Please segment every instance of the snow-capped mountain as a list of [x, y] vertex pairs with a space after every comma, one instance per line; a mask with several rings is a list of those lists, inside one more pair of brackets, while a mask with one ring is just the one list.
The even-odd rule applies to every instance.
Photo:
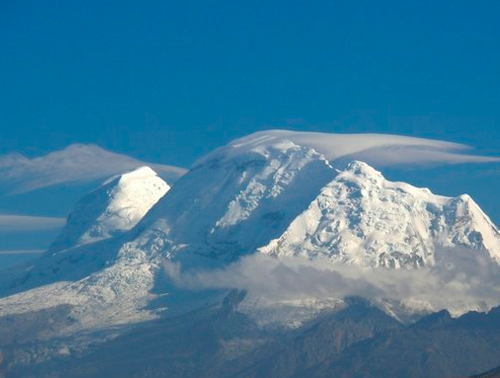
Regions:
[[[231, 143], [202, 158], [171, 188], [150, 169], [146, 167], [112, 178], [77, 203], [60, 235], [45, 254], [32, 264], [12, 271], [0, 278], [0, 319], [43, 318], [46, 329], [37, 339], [48, 350], [40, 357], [38, 344], [28, 353], [43, 361], [107, 341], [134, 325], [218, 303], [229, 289], [251, 290], [253, 286], [233, 285], [234, 281], [257, 282], [261, 290], [255, 293], [249, 291], [231, 306], [258, 328], [273, 327], [298, 328], [322, 312], [347, 306], [346, 296], [369, 293], [369, 300], [395, 319], [405, 312], [422, 314], [445, 308], [453, 309], [457, 315], [472, 310], [487, 310], [500, 302], [500, 295], [494, 284], [486, 299], [476, 295], [489, 285], [491, 276], [480, 276], [488, 267], [500, 265], [500, 232], [469, 196], [443, 197], [402, 182], [390, 182], [366, 163], [353, 161], [339, 169], [351, 151], [328, 151], [328, 138], [317, 140], [310, 135], [270, 132], [257, 134]], [[455, 271], [448, 259], [456, 250], [486, 258], [486, 267], [470, 267], [472, 278]], [[177, 283], [175, 274], [205, 285], [198, 289], [223, 289], [195, 294]], [[435, 301], [437, 285], [447, 286], [446, 293], [458, 296]], [[245, 270], [245, 260], [253, 256], [257, 264]], [[283, 287], [288, 285], [286, 298], [280, 298]], [[206, 284], [215, 276], [217, 285]], [[303, 289], [312, 282], [312, 291]], [[483, 285], [478, 292], [473, 285]], [[321, 288], [319, 295], [313, 291], [317, 287]], [[469, 290], [465, 299], [459, 296]], [[331, 149], [342, 147], [333, 143]]]
[[112, 237], [129, 230], [135, 226], [149, 210], [171, 187], [164, 181], [150, 167], [140, 167], [130, 172], [116, 176], [108, 180], [100, 187], [82, 198], [68, 217], [67, 222], [61, 233], [50, 247], [49, 252], [55, 252], [77, 246], [94, 242]]
[[[15, 280], [16, 290], [62, 280], [86, 279], [97, 291], [120, 287], [120, 295], [132, 297], [145, 296], [154, 287], [155, 277], [162, 272], [164, 259], [182, 262], [184, 267], [222, 266], [243, 256], [259, 252], [278, 257], [295, 256], [353, 264], [366, 267], [413, 268], [434, 265], [440, 248], [464, 247], [485, 253], [495, 262], [500, 261], [500, 237], [498, 231], [488, 218], [467, 195], [451, 198], [433, 195], [428, 189], [418, 189], [408, 184], [388, 182], [379, 172], [362, 162], [354, 161], [340, 172], [334, 168], [328, 159], [311, 147], [311, 137], [304, 144], [296, 136], [293, 142], [273, 132], [268, 136], [259, 133], [219, 149], [202, 159], [166, 193], [169, 187], [147, 167], [112, 179], [82, 200], [68, 219], [68, 224], [46, 255], [27, 272]], [[136, 281], [142, 283], [141, 293], [135, 291], [137, 282], [122, 278], [135, 271]]]
[[391, 268], [412, 268], [435, 264], [436, 250], [443, 248], [464, 247], [473, 250], [482, 250], [487, 252], [493, 260], [500, 263], [500, 233], [489, 219], [469, 196], [465, 195], [453, 198], [434, 195], [427, 189], [420, 189], [405, 183], [386, 181], [382, 174], [366, 164], [355, 160], [333, 180], [323, 188], [318, 196], [301, 215], [297, 217], [280, 237], [272, 241], [268, 246], [261, 248], [261, 252], [277, 256], [301, 255], [310, 259], [322, 257], [337, 261], [375, 267], [380, 266]]
[[[0, 279], [0, 317], [48, 311], [69, 320], [46, 337], [69, 337], [80, 332], [116, 332], [119, 326], [128, 326], [174, 313], [180, 302], [195, 302], [195, 295], [182, 293], [170, 276], [165, 284], [165, 265], [167, 261], [182, 265], [183, 270], [230, 269], [234, 262], [252, 254], [271, 255], [276, 261], [298, 257], [321, 264], [322, 273], [329, 264], [337, 264], [331, 275], [341, 276], [342, 267], [360, 266], [364, 276], [376, 276], [382, 271], [422, 271], [446, 256], [440, 254], [441, 249], [465, 248], [468, 253], [486, 255], [489, 264], [497, 266], [500, 261], [500, 233], [471, 198], [465, 195], [453, 198], [434, 195], [427, 189], [419, 189], [405, 183], [387, 181], [380, 172], [364, 163], [355, 160], [339, 171], [340, 161], [332, 159], [336, 153], [324, 154], [327, 144], [313, 141], [310, 136], [303, 142], [298, 134], [291, 140], [281, 133], [260, 133], [216, 150], [196, 163], [171, 189], [150, 169], [145, 167], [111, 179], [78, 203], [61, 234], [46, 253], [31, 266], [22, 268]], [[342, 303], [342, 299], [327, 287], [325, 301], [319, 304], [301, 291], [300, 301], [292, 298], [284, 305], [278, 302], [278, 312], [264, 307], [277, 304], [250, 295], [243, 307], [252, 312], [300, 326], [302, 320]], [[462, 312], [480, 308], [490, 308], [496, 303], [479, 303], [483, 298], [473, 299], [459, 306]], [[395, 304], [389, 309], [390, 290], [384, 290], [382, 306], [389, 313], [395, 313]], [[273, 290], [284, 282], [266, 282], [263, 287]], [[359, 281], [332, 281], [328, 278], [324, 282], [359, 283]], [[289, 284], [296, 276], [286, 276], [284, 285]], [[232, 289], [230, 283], [215, 288]], [[213, 297], [202, 295], [205, 304]], [[321, 154], [313, 145], [321, 146]]]

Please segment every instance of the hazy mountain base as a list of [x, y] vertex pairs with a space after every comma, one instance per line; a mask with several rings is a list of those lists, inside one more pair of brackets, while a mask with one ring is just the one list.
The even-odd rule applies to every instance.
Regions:
[[[7, 327], [8, 319], [1, 319], [4, 375], [8, 377], [266, 377], [410, 377], [442, 378], [472, 375], [492, 368], [500, 363], [500, 307], [487, 314], [469, 313], [457, 319], [452, 319], [446, 311], [430, 315], [411, 325], [403, 325], [363, 300], [349, 300], [344, 308], [324, 314], [299, 329], [264, 331], [247, 317], [236, 310], [244, 296], [243, 292], [233, 292], [220, 305], [208, 307], [183, 315], [146, 323], [117, 337], [80, 351], [65, 346], [61, 339], [56, 347], [61, 349], [59, 357], [44, 361], [43, 350], [50, 347], [50, 343], [44, 346], [43, 337], [35, 344], [23, 339], [22, 334], [33, 334], [33, 329], [24, 329], [22, 319]], [[42, 314], [35, 314], [41, 331], [37, 334], [42, 335], [44, 330], [61, 321], [46, 314], [44, 323]], [[65, 317], [63, 308], [58, 315]], [[24, 323], [33, 324], [28, 317]]]
[[497, 368], [492, 370], [491, 370], [485, 373], [483, 373], [479, 375], [476, 375], [472, 378], [499, 378], [500, 376], [500, 367]]

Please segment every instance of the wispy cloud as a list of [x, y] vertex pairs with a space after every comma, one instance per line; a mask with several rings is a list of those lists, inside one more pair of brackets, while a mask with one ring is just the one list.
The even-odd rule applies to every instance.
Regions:
[[142, 166], [147, 165], [154, 169], [157, 173], [168, 181], [174, 180], [185, 173], [185, 169], [168, 165], [150, 164], [134, 159], [128, 156], [111, 152], [94, 145], [73, 144], [62, 150], [53, 152], [43, 156], [34, 158], [28, 158], [18, 154], [12, 154], [0, 156], [0, 189], [13, 193], [23, 193], [50, 186], [69, 183], [88, 182], [99, 179], [103, 179]]
[[347, 161], [354, 160], [360, 160], [377, 167], [428, 165], [443, 165], [467, 163], [489, 163], [500, 162], [500, 158], [493, 156], [482, 156], [475, 153], [471, 147], [461, 144], [437, 140], [385, 134], [343, 134], [304, 132], [297, 132], [282, 130], [271, 130], [253, 134], [235, 141], [231, 145], [235, 154], [244, 150], [274, 143], [280, 140], [289, 140], [300, 145], [312, 148], [326, 156], [334, 164], [338, 162], [343, 164]]
[[45, 217], [18, 215], [12, 215], [0, 214], [0, 233], [14, 232], [37, 231], [54, 230], [63, 227], [65, 223], [65, 218]]
[[36, 255], [41, 254], [46, 250], [36, 249], [31, 249], [27, 250], [0, 250], [0, 256], [5, 255]]

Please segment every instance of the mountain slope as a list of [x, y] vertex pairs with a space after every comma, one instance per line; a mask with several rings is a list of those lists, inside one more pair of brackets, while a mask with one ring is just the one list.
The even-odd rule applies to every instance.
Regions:
[[296, 376], [326, 377], [339, 376], [346, 373], [352, 377], [374, 378], [382, 376], [386, 377], [431, 378], [450, 378], [470, 375], [498, 365], [500, 353], [500, 309], [497, 307], [486, 314], [474, 312], [468, 313], [457, 319], [445, 319], [441, 316], [431, 315], [431, 319], [423, 319], [421, 323], [414, 324], [401, 331], [387, 333], [353, 346], [342, 353], [331, 357], [314, 367], [298, 373]]
[[494, 369], [484, 373], [478, 375], [474, 375], [473, 378], [499, 378], [500, 376], [500, 367], [495, 369]]
[[[445, 312], [433, 314], [412, 325], [404, 326], [377, 309], [365, 304], [355, 302], [340, 310], [327, 313], [298, 329], [285, 332], [263, 331], [237, 310], [237, 303], [227, 303], [227, 298], [223, 303], [201, 309], [176, 317], [153, 321], [85, 351], [62, 355], [57, 359], [34, 365], [29, 369], [12, 369], [13, 372], [21, 372], [23, 377], [190, 377], [278, 377], [282, 378], [309, 377], [397, 378], [401, 377], [422, 378], [450, 378], [470, 375], [498, 365], [500, 349], [500, 327], [497, 308], [487, 314], [470, 313], [454, 320]], [[18, 352], [14, 348], [5, 349], [5, 364], [9, 364]]]

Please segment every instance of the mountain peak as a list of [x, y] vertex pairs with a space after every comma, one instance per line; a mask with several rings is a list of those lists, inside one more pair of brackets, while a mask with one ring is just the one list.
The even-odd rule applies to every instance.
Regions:
[[133, 170], [113, 177], [104, 182], [103, 185], [118, 179], [118, 182], [123, 183], [130, 182], [128, 181], [139, 179], [145, 179], [159, 176], [154, 170], [147, 166], [143, 166], [137, 168]]
[[368, 177], [383, 178], [381, 173], [366, 163], [362, 162], [363, 161], [354, 160], [348, 164], [344, 171], [346, 171], [356, 175], [361, 176]]
[[279, 235], [297, 215], [304, 211], [322, 187], [335, 177], [335, 172], [323, 155], [310, 148], [282, 139], [272, 139], [264, 143], [232, 144], [218, 149], [196, 163], [190, 173], [179, 180], [169, 194], [168, 199], [160, 202], [141, 224], [143, 228], [153, 230], [153, 239], [160, 233], [162, 240], [175, 240], [177, 245], [184, 245], [183, 250], [226, 260], [235, 260], [243, 254], [249, 254]]
[[85, 196], [79, 201], [74, 210], [68, 217], [66, 225], [56, 240], [51, 246], [49, 250], [54, 252], [112, 237], [116, 234], [129, 230], [136, 225], [149, 210], [170, 188], [151, 168], [144, 166], [134, 170], [114, 177], [106, 181], [97, 189]]
[[262, 252], [278, 256], [300, 255], [310, 258], [323, 257], [334, 261], [373, 267], [381, 266], [389, 268], [416, 268], [435, 264], [438, 251], [444, 248], [464, 248], [472, 251], [485, 250], [492, 259], [500, 263], [500, 234], [491, 221], [467, 194], [454, 198], [433, 195], [428, 189], [417, 188], [404, 182], [391, 182], [385, 179], [382, 174], [363, 162], [353, 161], [319, 192], [317, 197], [301, 215], [294, 220], [280, 238], [272, 241], [268, 246], [261, 248]]

